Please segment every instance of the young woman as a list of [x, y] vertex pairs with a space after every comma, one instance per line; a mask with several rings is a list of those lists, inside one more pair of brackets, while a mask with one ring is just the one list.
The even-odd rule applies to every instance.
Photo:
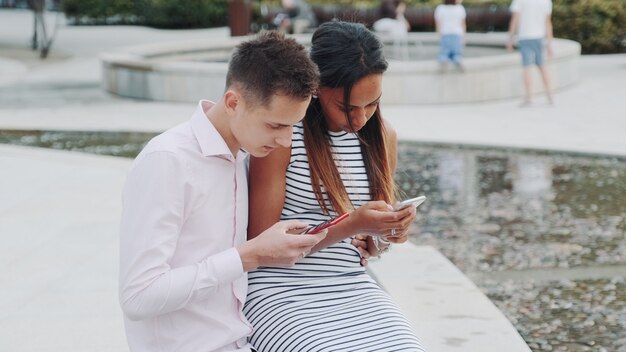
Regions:
[[292, 148], [280, 148], [265, 159], [250, 159], [250, 191], [249, 236], [253, 237], [280, 219], [298, 219], [314, 224], [347, 212], [351, 213], [347, 219], [330, 228], [326, 238], [292, 268], [264, 267], [250, 273], [248, 297], [244, 312], [255, 330], [249, 341], [259, 352], [284, 351], [424, 351], [406, 319], [386, 294], [364, 270], [359, 252], [351, 243], [354, 236], [386, 237], [393, 242], [407, 241], [408, 227], [415, 217], [415, 209], [410, 207], [400, 211], [391, 211], [395, 190], [393, 178], [396, 161], [396, 134], [381, 116], [379, 106], [382, 90], [382, 75], [387, 68], [380, 41], [362, 25], [343, 22], [328, 22], [320, 26], [313, 35], [311, 57], [320, 70], [321, 87], [309, 107], [303, 122], [293, 126]]

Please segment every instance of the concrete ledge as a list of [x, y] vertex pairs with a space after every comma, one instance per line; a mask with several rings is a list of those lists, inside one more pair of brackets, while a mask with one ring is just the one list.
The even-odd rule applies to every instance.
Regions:
[[[129, 97], [165, 101], [194, 102], [207, 96], [219, 96], [223, 93], [227, 64], [232, 48], [247, 37], [238, 37], [215, 40], [197, 40], [138, 46], [102, 56], [103, 88], [112, 93]], [[519, 53], [508, 53], [503, 50], [502, 54], [468, 58], [464, 59], [465, 73], [439, 74], [436, 60], [407, 61], [403, 60], [389, 60], [390, 66], [385, 76], [383, 102], [397, 104], [430, 104], [474, 102], [509, 98], [522, 96], [523, 90], [521, 59]], [[553, 45], [555, 56], [549, 63], [553, 88], [559, 89], [576, 83], [579, 79], [580, 44], [572, 41], [556, 38]], [[421, 46], [438, 46], [438, 36], [434, 33], [410, 33], [400, 44], [394, 38], [381, 36], [382, 41], [394, 51], [399, 44], [411, 51], [419, 51]], [[504, 48], [507, 38], [505, 33], [469, 33], [466, 39], [468, 46], [497, 47]], [[307, 46], [310, 42], [310, 35], [301, 35], [293, 37]], [[535, 91], [543, 90], [540, 81], [535, 79]]]
[[3, 269], [0, 274], [0, 351], [86, 351], [101, 352], [128, 351], [124, 334], [122, 317], [117, 297], [118, 237], [120, 206], [120, 190], [131, 163], [129, 159], [90, 155], [81, 153], [4, 145], [0, 145], [0, 167], [3, 171], [3, 181], [0, 187], [3, 201], [0, 205], [0, 263]]
[[457, 268], [446, 258], [432, 247], [407, 244], [396, 245], [380, 260], [372, 260], [368, 268], [376, 279], [394, 299], [401, 309], [413, 323], [415, 330], [422, 342], [429, 352], [469, 351], [494, 352], [530, 352], [530, 349], [512, 325], [498, 308]]

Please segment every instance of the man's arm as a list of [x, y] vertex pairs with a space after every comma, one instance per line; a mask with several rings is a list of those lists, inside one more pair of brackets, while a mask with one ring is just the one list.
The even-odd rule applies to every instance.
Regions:
[[546, 18], [546, 49], [549, 57], [553, 57], [552, 41], [553, 43], [553, 27], [551, 19], [551, 14], [548, 14]]
[[517, 29], [519, 21], [519, 15], [517, 12], [513, 12], [511, 18], [509, 26], [508, 35], [508, 40], [506, 46], [507, 50], [512, 51], [513, 49], [513, 45], [515, 33], [517, 32]]
[[140, 320], [175, 311], [184, 307], [191, 301], [208, 298], [215, 293], [218, 287], [230, 283], [243, 275], [242, 263], [237, 250], [232, 248], [203, 259], [194, 264], [175, 268], [171, 268], [169, 264], [178, 244], [179, 235], [184, 221], [185, 206], [184, 191], [189, 185], [185, 171], [187, 166], [172, 154], [167, 152], [155, 152], [143, 156], [136, 161], [128, 177], [123, 196], [123, 209], [120, 233], [120, 304], [127, 317], [132, 320]]

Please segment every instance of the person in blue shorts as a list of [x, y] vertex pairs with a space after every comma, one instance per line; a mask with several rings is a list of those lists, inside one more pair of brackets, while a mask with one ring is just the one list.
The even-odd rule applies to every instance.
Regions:
[[464, 8], [461, 4], [461, 0], [444, 0], [444, 3], [437, 6], [434, 16], [435, 16], [436, 29], [440, 36], [440, 51], [438, 59], [441, 66], [441, 72], [447, 71], [447, 65], [449, 61], [455, 64], [460, 71], [463, 71], [462, 61], [464, 42], [464, 38], [466, 31], [466, 12]]
[[512, 52], [515, 32], [518, 32], [518, 47], [521, 53], [523, 66], [524, 96], [521, 106], [530, 106], [532, 97], [532, 65], [537, 66], [540, 72], [544, 88], [547, 98], [549, 104], [553, 104], [549, 75], [545, 65], [544, 52], [547, 52], [548, 56], [552, 57], [552, 41], [553, 37], [551, 16], [552, 10], [552, 4], [551, 0], [513, 0], [510, 8], [512, 13], [509, 29], [509, 39], [507, 43], [507, 49]]

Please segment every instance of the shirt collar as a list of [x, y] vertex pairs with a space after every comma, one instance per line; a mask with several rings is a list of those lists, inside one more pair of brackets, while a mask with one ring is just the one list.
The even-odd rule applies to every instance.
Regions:
[[[224, 156], [235, 159], [225, 141], [213, 124], [208, 118], [205, 112], [209, 110], [216, 104], [214, 102], [207, 100], [200, 100], [196, 109], [191, 119], [191, 126], [193, 133], [199, 144], [203, 156]], [[248, 154], [240, 148], [236, 159], [243, 158]]]

